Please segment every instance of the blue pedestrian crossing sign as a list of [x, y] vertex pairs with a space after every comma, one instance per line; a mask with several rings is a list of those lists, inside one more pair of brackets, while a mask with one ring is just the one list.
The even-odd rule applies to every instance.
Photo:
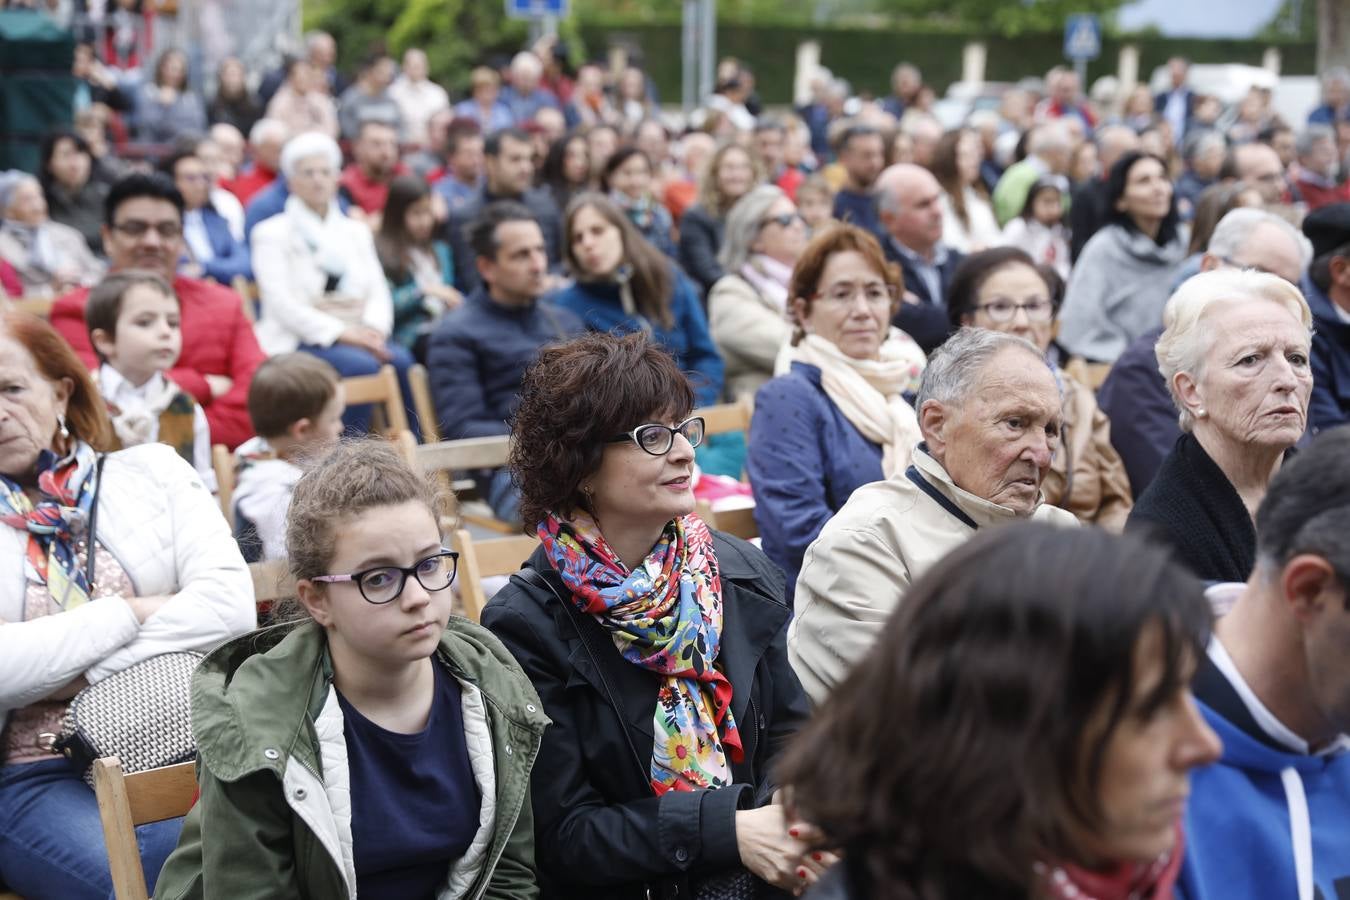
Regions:
[[1086, 14], [1075, 14], [1067, 17], [1064, 41], [1064, 56], [1071, 60], [1078, 61], [1095, 60], [1101, 53], [1101, 32], [1099, 19], [1096, 15]]
[[549, 17], [567, 18], [568, 12], [569, 0], [506, 0], [506, 12], [509, 17], [535, 19]]

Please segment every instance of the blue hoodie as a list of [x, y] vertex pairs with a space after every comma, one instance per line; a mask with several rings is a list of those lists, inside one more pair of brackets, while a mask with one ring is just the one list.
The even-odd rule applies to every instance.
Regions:
[[1350, 897], [1350, 752], [1310, 756], [1279, 747], [1255, 721], [1231, 683], [1211, 661], [1205, 661], [1193, 687], [1202, 713], [1225, 745], [1219, 762], [1191, 774], [1191, 798], [1185, 819], [1187, 852], [1176, 895], [1185, 900], [1345, 900]]
[[1304, 284], [1305, 295], [1313, 314], [1315, 330], [1312, 341], [1311, 366], [1313, 374], [1313, 386], [1309, 412], [1310, 427], [1314, 434], [1325, 429], [1350, 422], [1350, 325], [1336, 311], [1331, 300], [1307, 277]]

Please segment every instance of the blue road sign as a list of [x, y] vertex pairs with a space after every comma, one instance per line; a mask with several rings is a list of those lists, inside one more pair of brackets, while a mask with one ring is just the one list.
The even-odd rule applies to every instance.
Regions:
[[551, 17], [565, 18], [568, 14], [569, 0], [506, 0], [506, 11], [508, 16], [516, 18], [538, 18]]
[[1073, 61], [1097, 59], [1101, 51], [1101, 32], [1099, 19], [1096, 15], [1086, 14], [1075, 14], [1067, 17], [1063, 51], [1065, 57]]

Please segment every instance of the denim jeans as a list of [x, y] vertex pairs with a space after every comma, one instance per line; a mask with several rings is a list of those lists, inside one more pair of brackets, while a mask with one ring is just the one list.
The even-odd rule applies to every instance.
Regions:
[[[302, 344], [298, 349], [316, 356], [332, 365], [341, 378], [377, 374], [383, 364], [371, 354], [362, 348], [336, 343], [330, 346], [322, 346]], [[395, 367], [411, 431], [415, 437], [421, 436], [408, 374], [415, 361], [410, 351], [402, 345], [391, 340], [385, 345], [391, 355], [390, 364]], [[343, 416], [344, 431], [362, 434], [369, 431], [372, 412], [371, 405], [347, 406]]]
[[[70, 762], [62, 758], [0, 767], [0, 883], [27, 900], [109, 900], [112, 896], [112, 885], [103, 833], [95, 795]], [[136, 828], [147, 885], [151, 893], [161, 867], [177, 843], [183, 820], [173, 819]]]

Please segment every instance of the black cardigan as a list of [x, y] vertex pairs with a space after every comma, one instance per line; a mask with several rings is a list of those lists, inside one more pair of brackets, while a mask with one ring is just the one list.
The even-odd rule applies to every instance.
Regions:
[[1126, 530], [1153, 535], [1173, 548], [1178, 558], [1205, 581], [1246, 582], [1254, 565], [1256, 552], [1256, 534], [1251, 516], [1233, 485], [1192, 434], [1184, 433], [1161, 464], [1156, 476], [1136, 502], [1127, 522]]
[[[541, 898], [643, 898], [669, 895], [671, 885], [739, 865], [734, 828], [734, 812], [767, 804], [774, 788], [769, 766], [808, 714], [807, 700], [788, 662], [785, 640], [790, 611], [783, 599], [783, 575], [758, 549], [736, 538], [714, 531], [714, 549], [720, 568], [725, 619], [718, 663], [733, 685], [732, 709], [744, 739], [745, 761], [731, 764], [734, 784], [720, 790], [652, 792], [649, 773], [658, 678], [621, 658], [611, 638], [591, 615], [570, 615], [547, 588], [515, 575], [484, 609], [481, 622], [503, 642], [534, 683], [550, 720], [531, 779]], [[527, 563], [565, 597], [567, 590], [540, 547]]]

